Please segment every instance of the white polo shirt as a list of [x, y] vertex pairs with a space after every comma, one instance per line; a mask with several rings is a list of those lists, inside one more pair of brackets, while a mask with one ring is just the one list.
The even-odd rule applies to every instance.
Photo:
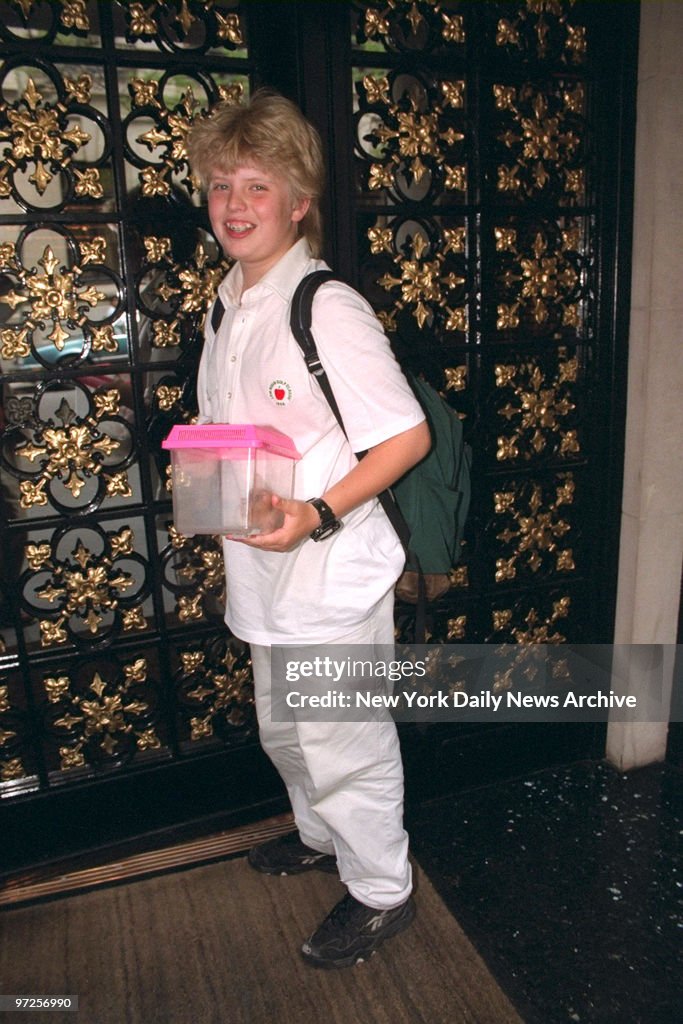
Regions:
[[[207, 316], [206, 338], [198, 375], [199, 422], [246, 423], [274, 427], [291, 437], [302, 456], [295, 469], [294, 497], [304, 500], [322, 495], [357, 463], [354, 451], [363, 451], [422, 422], [425, 417], [392, 353], [383, 330], [371, 307], [359, 294], [341, 282], [327, 282], [315, 293], [312, 330], [350, 439], [341, 430], [316, 380], [309, 374], [300, 349], [289, 328], [290, 302], [301, 277], [328, 265], [311, 257], [307, 241], [301, 238], [259, 282], [241, 295], [242, 271], [237, 263], [218, 288], [226, 313], [215, 337]], [[320, 543], [307, 538], [289, 553], [265, 552], [232, 541], [224, 541], [227, 588], [226, 623], [237, 637], [256, 644], [320, 643], [334, 641], [357, 627], [394, 585], [404, 565], [404, 553], [392, 527], [376, 499], [345, 515], [343, 529]]]

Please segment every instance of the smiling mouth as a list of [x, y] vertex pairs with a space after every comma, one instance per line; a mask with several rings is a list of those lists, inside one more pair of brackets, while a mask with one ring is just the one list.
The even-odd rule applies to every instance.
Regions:
[[234, 223], [230, 222], [226, 224], [227, 231], [237, 235], [245, 234], [256, 226], [251, 223]]

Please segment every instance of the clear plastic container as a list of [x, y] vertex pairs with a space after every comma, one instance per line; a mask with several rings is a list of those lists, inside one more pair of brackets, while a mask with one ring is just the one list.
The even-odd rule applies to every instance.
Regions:
[[205, 425], [175, 425], [161, 446], [171, 452], [172, 468], [174, 523], [179, 532], [187, 536], [198, 534], [226, 534], [249, 536], [273, 531], [282, 525], [284, 517], [281, 511], [272, 507], [272, 494], [287, 498], [292, 496], [295, 463], [300, 457], [290, 438], [275, 429], [248, 425], [205, 424]]

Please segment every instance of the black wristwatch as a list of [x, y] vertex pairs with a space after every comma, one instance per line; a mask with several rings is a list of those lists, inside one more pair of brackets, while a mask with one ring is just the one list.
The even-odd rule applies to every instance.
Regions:
[[323, 499], [319, 498], [306, 499], [318, 512], [320, 519], [320, 524], [311, 534], [311, 539], [317, 542], [327, 538], [342, 528], [342, 523]]

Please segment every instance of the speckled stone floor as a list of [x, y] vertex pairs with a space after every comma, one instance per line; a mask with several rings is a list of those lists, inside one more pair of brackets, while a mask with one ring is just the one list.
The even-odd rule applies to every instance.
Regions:
[[680, 839], [683, 832], [683, 790], [681, 769], [661, 764], [623, 775], [603, 764], [581, 763], [431, 802], [409, 812], [407, 823], [416, 857], [528, 1024], [679, 1024], [683, 1019], [682, 949], [683, 927], [683, 876]]

